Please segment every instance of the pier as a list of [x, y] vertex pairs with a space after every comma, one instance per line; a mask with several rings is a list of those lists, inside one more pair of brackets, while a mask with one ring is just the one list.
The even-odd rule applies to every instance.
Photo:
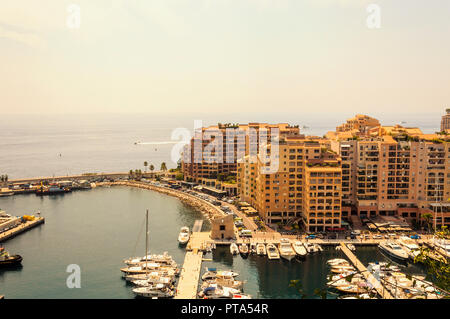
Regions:
[[36, 218], [32, 221], [28, 221], [17, 226], [0, 234], [0, 242], [2, 242], [14, 237], [19, 234], [35, 227], [46, 222], [44, 217], [39, 217], [37, 218]]
[[201, 232], [202, 227], [203, 223], [203, 220], [196, 220], [193, 227], [192, 231], [193, 233], [196, 232]]
[[202, 251], [194, 250], [196, 251], [189, 251], [186, 253], [185, 258], [179, 279], [178, 286], [176, 292], [175, 299], [196, 299], [199, 279], [202, 261], [203, 255]]
[[363, 276], [364, 276], [368, 283], [372, 285], [376, 290], [379, 295], [384, 299], [395, 299], [377, 279], [370, 273], [367, 269], [357, 258], [348, 248], [346, 244], [342, 243], [341, 244], [341, 249], [344, 253]]

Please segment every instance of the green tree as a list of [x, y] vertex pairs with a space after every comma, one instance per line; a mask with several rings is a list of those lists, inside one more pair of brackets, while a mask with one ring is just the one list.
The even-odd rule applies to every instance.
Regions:
[[422, 217], [425, 221], [427, 225], [427, 230], [430, 231], [431, 229], [431, 224], [433, 223], [431, 223], [433, 216], [431, 213], [426, 213], [422, 215]]
[[160, 170], [163, 171], [167, 171], [167, 167], [165, 162], [163, 162], [162, 161]]
[[146, 161], [144, 161], [145, 172], [146, 171], [147, 171], [148, 162]]
[[[429, 276], [434, 279], [434, 282], [437, 287], [444, 290], [448, 293], [450, 290], [450, 265], [444, 257], [441, 259], [435, 259], [430, 257], [431, 249], [426, 247], [422, 247], [419, 254], [414, 258], [414, 263], [421, 263], [425, 265]], [[448, 239], [450, 236], [448, 228], [445, 226], [443, 226], [440, 231], [435, 232], [435, 236], [442, 239]]]

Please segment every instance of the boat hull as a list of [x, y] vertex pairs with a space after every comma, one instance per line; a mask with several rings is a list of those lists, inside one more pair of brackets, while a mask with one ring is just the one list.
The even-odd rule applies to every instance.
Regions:
[[380, 251], [395, 261], [405, 263], [409, 262], [408, 261], [409, 257], [405, 257], [397, 255], [393, 253], [389, 250], [383, 247], [384, 246], [379, 246]]
[[11, 256], [5, 260], [0, 261], [0, 267], [9, 267], [13, 266], [20, 265], [23, 259], [20, 255], [15, 255]]

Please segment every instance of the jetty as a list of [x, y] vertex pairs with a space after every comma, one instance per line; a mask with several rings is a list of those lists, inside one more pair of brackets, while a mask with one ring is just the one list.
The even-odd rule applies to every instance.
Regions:
[[180, 274], [178, 286], [176, 292], [175, 299], [196, 299], [199, 279], [202, 261], [203, 253], [202, 251], [196, 251], [188, 251], [185, 256], [183, 267]]
[[341, 243], [341, 249], [344, 254], [349, 258], [352, 263], [365, 278], [370, 285], [375, 288], [378, 294], [384, 299], [395, 299], [390, 293], [368, 270], [357, 258], [354, 254], [350, 251], [345, 243]]
[[45, 218], [43, 217], [38, 217], [31, 221], [28, 221], [17, 226], [0, 234], [0, 242], [2, 242], [14, 237], [18, 235], [41, 224], [45, 223]]
[[198, 285], [203, 257], [203, 252], [207, 238], [209, 238], [209, 232], [200, 232], [203, 224], [203, 220], [196, 220], [194, 224], [193, 229], [187, 248], [187, 250], [181, 271], [176, 292], [175, 299], [196, 299], [197, 295]]

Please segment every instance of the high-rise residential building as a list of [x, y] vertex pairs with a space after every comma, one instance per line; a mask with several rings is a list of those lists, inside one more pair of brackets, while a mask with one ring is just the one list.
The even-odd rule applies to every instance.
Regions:
[[[254, 206], [260, 216], [267, 224], [288, 223], [302, 220], [306, 230], [311, 231], [323, 231], [341, 226], [341, 172], [340, 159], [336, 154], [324, 147], [324, 141], [307, 139], [303, 137], [287, 137], [279, 141], [276, 170], [273, 161], [263, 162], [260, 157], [246, 157], [238, 165], [238, 187], [241, 198]], [[274, 152], [269, 144], [267, 154]]]
[[[239, 124], [220, 124], [202, 128], [195, 132], [189, 144], [184, 147], [182, 158], [182, 169], [185, 180], [195, 182], [201, 182], [202, 179], [216, 179], [220, 174], [229, 175], [236, 175], [237, 161], [247, 155], [257, 153], [260, 143], [260, 138], [267, 136], [268, 142], [279, 133], [279, 137], [286, 136], [300, 136], [300, 131], [298, 126], [292, 126], [286, 123], [276, 124], [259, 123]], [[214, 141], [221, 141], [220, 146], [214, 148]]]
[[342, 156], [342, 216], [349, 219], [353, 216], [367, 217], [386, 216], [398, 216], [413, 221], [420, 221], [422, 214], [431, 213], [437, 225], [450, 225], [450, 164], [449, 141], [442, 140], [442, 136], [435, 134], [423, 134], [419, 128], [405, 128], [398, 125], [393, 127], [380, 127], [373, 129], [363, 135], [349, 137], [345, 132], [330, 132], [326, 135], [331, 139], [331, 148]]
[[449, 108], [447, 109], [446, 110], [446, 114], [442, 116], [441, 123], [441, 132], [445, 132], [450, 133], [450, 108]]

